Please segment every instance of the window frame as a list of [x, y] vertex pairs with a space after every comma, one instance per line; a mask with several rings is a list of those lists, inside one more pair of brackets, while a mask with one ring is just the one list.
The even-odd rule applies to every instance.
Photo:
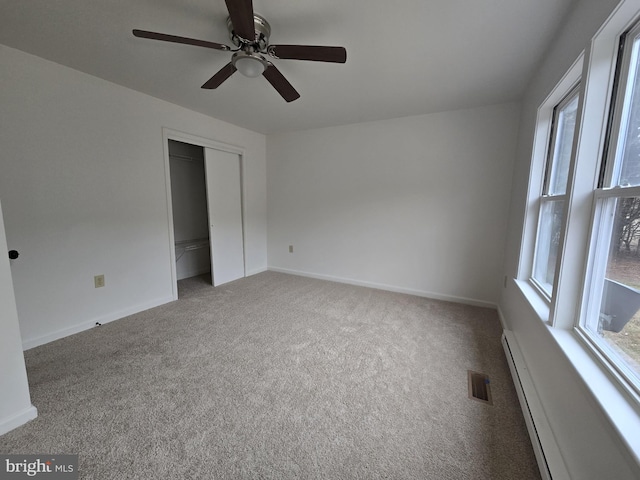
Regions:
[[[580, 103], [581, 89], [580, 77], [564, 92], [560, 100], [554, 105], [551, 112], [550, 127], [548, 133], [547, 149], [541, 190], [539, 194], [535, 241], [533, 245], [533, 254], [529, 280], [547, 303], [551, 302], [557, 278], [557, 260], [551, 291], [547, 290], [544, 284], [535, 276], [541, 238], [544, 205], [560, 202], [565, 203], [568, 197], [569, 177], [563, 194], [549, 193], [554, 170], [559, 136], [559, 113], [576, 98]], [[578, 131], [579, 118], [576, 118], [576, 124], [572, 140], [571, 153], [572, 158]], [[564, 228], [567, 217], [564, 211], [561, 222], [561, 233]], [[560, 257], [560, 246], [558, 246], [557, 257]]]
[[[632, 197], [640, 197], [640, 185], [630, 186], [618, 185], [622, 162], [621, 158], [626, 139], [622, 138], [628, 127], [630, 103], [626, 101], [634, 86], [630, 73], [632, 66], [636, 69], [637, 76], [640, 59], [640, 19], [636, 19], [618, 38], [615, 76], [611, 95], [602, 162], [599, 169], [598, 181], [592, 193], [592, 212], [590, 221], [589, 240], [583, 286], [581, 308], [574, 329], [591, 350], [595, 352], [626, 390], [630, 391], [637, 401], [640, 397], [640, 372], [635, 372], [607, 341], [601, 338], [587, 326], [600, 311], [614, 219], [611, 215], [616, 207], [609, 201]], [[640, 90], [633, 93], [640, 96]]]
[[[558, 116], [561, 111], [573, 101], [574, 97], [580, 98], [580, 80], [578, 80], [567, 92], [557, 105], [553, 109], [552, 118], [551, 133], [549, 141], [549, 146], [545, 168], [545, 172], [542, 192], [542, 196], [560, 196], [565, 197], [567, 192], [568, 185], [565, 186], [565, 193], [559, 194], [549, 193], [550, 185], [553, 171], [558, 143], [558, 139], [557, 130], [559, 121]], [[574, 131], [574, 141], [576, 132]]]
[[[547, 163], [552, 120], [554, 107], [569, 93], [576, 84], [581, 83], [587, 57], [583, 51], [577, 58], [539, 106], [536, 114], [535, 123], [532, 122], [533, 136], [531, 159], [529, 166], [529, 177], [522, 229], [522, 239], [518, 256], [517, 279], [521, 286], [527, 289], [525, 296], [542, 321], [551, 325], [553, 317], [552, 311], [557, 300], [555, 292], [559, 280], [557, 276], [553, 294], [553, 299], [546, 295], [531, 280], [533, 269], [538, 227], [539, 201], [544, 183], [545, 168]], [[571, 161], [567, 189], [571, 188], [573, 172], [573, 163]], [[564, 248], [564, 238], [561, 238], [560, 249], [558, 261], [562, 259], [562, 252]], [[578, 121], [580, 121], [583, 98], [582, 94], [578, 108]], [[559, 262], [555, 271], [561, 274]], [[575, 155], [576, 140], [574, 139], [573, 155]], [[567, 219], [565, 214], [565, 223]]]
[[[616, 161], [619, 153], [619, 134], [623, 127], [622, 119], [626, 117], [627, 108], [624, 101], [630, 88], [628, 82], [631, 63], [635, 56], [636, 61], [640, 61], [638, 57], [638, 51], [634, 48], [625, 48], [629, 45], [628, 38], [640, 36], [640, 18], [633, 25], [620, 35], [618, 42], [618, 54], [616, 62], [616, 69], [610, 104], [610, 115], [607, 130], [606, 144], [607, 148], [603, 153], [603, 159], [598, 184], [598, 189], [606, 189], [611, 188], [615, 177], [619, 175], [621, 164]], [[620, 111], [620, 115], [615, 114]]]
[[[506, 284], [505, 288], [515, 287], [520, 299], [506, 297], [504, 308], [512, 308], [511, 302], [522, 299], [543, 327], [554, 345], [575, 371], [592, 402], [601, 410], [620, 439], [629, 449], [635, 463], [640, 454], [640, 396], [597, 350], [575, 327], [582, 312], [586, 279], [588, 275], [585, 264], [592, 230], [593, 192], [598, 185], [601, 161], [606, 150], [606, 134], [611, 112], [610, 108], [618, 55], [617, 47], [621, 35], [631, 27], [640, 16], [640, 0], [621, 0], [589, 40], [585, 38], [584, 49], [554, 86], [550, 85], [548, 94], [539, 105], [535, 118], [523, 117], [521, 128], [524, 135], [532, 135], [531, 140], [521, 136], [521, 141], [529, 142], [528, 148], [531, 153], [526, 196], [521, 207], [523, 216], [517, 263], [516, 277], [513, 284]], [[566, 207], [565, 229], [562, 234], [554, 295], [551, 302], [545, 300], [530, 281], [532, 261], [537, 228], [537, 206], [542, 186], [551, 119], [552, 108], [573, 83], [581, 80], [581, 97], [578, 109], [578, 135], [574, 145], [568, 184], [568, 200]]]

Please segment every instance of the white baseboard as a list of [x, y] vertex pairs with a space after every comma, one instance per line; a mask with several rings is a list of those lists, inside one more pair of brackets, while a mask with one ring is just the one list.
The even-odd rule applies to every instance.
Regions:
[[497, 309], [497, 304], [491, 302], [463, 297], [455, 296], [420, 290], [373, 282], [334, 276], [301, 271], [269, 266], [267, 270], [271, 271], [325, 280], [359, 286], [418, 296], [427, 298], [465, 304], [487, 308]]
[[36, 418], [37, 416], [37, 409], [32, 405], [27, 408], [8, 417], [6, 417], [0, 420], [0, 435], [3, 435], [8, 432]]
[[245, 276], [247, 277], [258, 274], [264, 272], [268, 271], [268, 268], [266, 267], [260, 267], [262, 268], [254, 269], [246, 271]]
[[27, 339], [22, 341], [23, 350], [27, 350], [89, 329], [95, 327], [96, 323], [105, 324], [139, 312], [153, 308], [170, 302], [174, 300], [172, 297], [164, 297], [146, 303], [137, 305], [129, 308], [99, 316], [78, 324], [62, 329], [55, 331], [39, 337]]
[[506, 320], [499, 305], [496, 308], [501, 325], [503, 330], [508, 330]]

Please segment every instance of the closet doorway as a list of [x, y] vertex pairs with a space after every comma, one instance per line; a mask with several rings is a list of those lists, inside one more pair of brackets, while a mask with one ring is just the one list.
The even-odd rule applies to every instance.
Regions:
[[177, 281], [195, 276], [211, 273], [211, 284], [218, 286], [245, 276], [241, 153], [229, 147], [194, 137], [185, 138], [165, 132], [168, 192], [170, 201], [170, 235], [173, 244], [172, 255], [173, 298], [177, 298]]

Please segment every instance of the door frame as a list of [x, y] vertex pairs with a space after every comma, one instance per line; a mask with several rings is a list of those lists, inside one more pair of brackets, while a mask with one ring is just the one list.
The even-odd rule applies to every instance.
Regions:
[[169, 257], [171, 273], [172, 291], [172, 297], [174, 301], [178, 299], [176, 260], [175, 249], [175, 238], [173, 216], [173, 208], [171, 188], [170, 161], [169, 156], [168, 141], [173, 140], [198, 146], [205, 148], [209, 148], [239, 155], [241, 200], [242, 234], [244, 269], [244, 276], [246, 276], [247, 269], [246, 264], [246, 250], [247, 246], [246, 233], [246, 214], [245, 209], [246, 201], [245, 197], [246, 193], [244, 173], [245, 151], [244, 147], [226, 143], [211, 139], [163, 127], [162, 132], [163, 152], [165, 171], [165, 180], [167, 207]]

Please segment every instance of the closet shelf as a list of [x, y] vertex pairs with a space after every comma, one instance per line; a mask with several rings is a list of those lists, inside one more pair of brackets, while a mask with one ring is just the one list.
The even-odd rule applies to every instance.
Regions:
[[204, 248], [209, 248], [210, 243], [208, 238], [199, 238], [201, 239], [186, 240], [175, 242], [176, 254], [176, 262], [187, 252], [196, 250]]

